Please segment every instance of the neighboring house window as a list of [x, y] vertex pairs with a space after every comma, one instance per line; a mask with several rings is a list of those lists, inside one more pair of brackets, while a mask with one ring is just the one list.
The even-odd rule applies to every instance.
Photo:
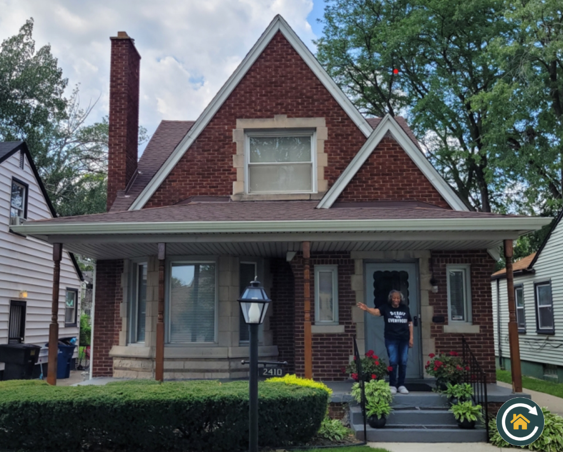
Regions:
[[525, 312], [524, 305], [524, 297], [523, 286], [516, 286], [515, 289], [515, 298], [516, 306], [517, 320], [519, 332], [523, 333], [526, 332]]
[[9, 320], [8, 331], [8, 343], [23, 343], [25, 339], [25, 330], [26, 308], [26, 303], [21, 301], [11, 301], [10, 304]]
[[336, 265], [332, 266], [315, 266], [314, 270], [315, 272], [314, 278], [315, 284], [315, 324], [338, 324], [338, 273]]
[[131, 307], [130, 322], [130, 343], [143, 343], [145, 340], [146, 316], [147, 288], [147, 280], [148, 266], [146, 262], [141, 262], [132, 264]]
[[77, 311], [78, 289], [72, 289], [66, 288], [65, 315], [65, 326], [76, 326], [77, 322]]
[[[239, 271], [239, 294], [241, 295], [254, 279], [257, 274], [257, 266], [256, 262], [240, 262]], [[245, 321], [239, 307], [239, 342], [249, 342], [249, 328]]]
[[449, 320], [452, 322], [460, 322], [471, 323], [471, 302], [470, 279], [470, 265], [447, 265], [447, 288], [448, 302]]
[[315, 158], [316, 152], [314, 144], [316, 142], [314, 130], [291, 130], [283, 131], [278, 130], [274, 131], [246, 131], [246, 167], [246, 193], [314, 193], [317, 189], [316, 185]]
[[12, 183], [11, 193], [10, 210], [10, 225], [16, 225], [20, 223], [20, 220], [26, 218], [27, 214], [27, 202], [28, 186], [24, 183], [13, 178]]
[[554, 319], [552, 295], [551, 286], [551, 282], [535, 283], [535, 296], [537, 320], [537, 332], [541, 333], [554, 334]]
[[169, 299], [168, 334], [170, 343], [216, 343], [216, 266], [214, 262], [202, 262], [198, 263], [184, 262], [172, 262], [170, 274]]

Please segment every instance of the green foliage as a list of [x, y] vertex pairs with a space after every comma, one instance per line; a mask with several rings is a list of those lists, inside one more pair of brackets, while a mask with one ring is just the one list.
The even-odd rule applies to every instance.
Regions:
[[[375, 416], [380, 417], [389, 415], [392, 410], [390, 405], [393, 398], [389, 384], [383, 380], [372, 380], [365, 383], [364, 387], [366, 400], [366, 412], [367, 416]], [[361, 403], [361, 390], [359, 382], [353, 384], [351, 394], [358, 403]]]
[[351, 430], [344, 426], [340, 420], [336, 419], [332, 419], [327, 416], [326, 415], [322, 422], [319, 430], [317, 433], [317, 437], [327, 440], [332, 441], [339, 441], [347, 437], [351, 434]]
[[[385, 360], [375, 355], [373, 351], [369, 350], [361, 360], [362, 374], [361, 378], [365, 381], [367, 382], [374, 379], [377, 380], [383, 380], [388, 373], [387, 365]], [[346, 370], [356, 382], [360, 379], [357, 373], [357, 367], [355, 359], [347, 365]]]
[[450, 398], [456, 398], [461, 401], [462, 400], [471, 400], [473, 395], [473, 390], [472, 386], [468, 383], [452, 384], [448, 382], [447, 387], [445, 394]]
[[455, 351], [451, 351], [449, 354], [441, 353], [439, 355], [431, 354], [429, 355], [430, 359], [425, 366], [426, 372], [430, 375], [434, 376], [438, 380], [442, 381], [447, 384], [448, 383], [456, 384], [462, 381], [466, 371], [470, 369], [467, 365], [464, 369], [462, 360]]
[[[248, 449], [248, 381], [225, 383], [206, 381], [202, 382], [172, 382], [158, 383], [120, 382], [104, 386], [86, 386], [68, 387], [37, 385], [27, 385], [20, 387], [0, 386], [0, 449], [74, 451], [86, 448], [90, 450], [194, 450], [235, 451]], [[259, 383], [259, 444], [264, 447], [277, 447], [310, 441], [319, 429], [326, 412], [328, 393], [320, 389], [291, 385]]]
[[266, 380], [267, 383], [284, 383], [290, 385], [294, 385], [313, 388], [320, 389], [326, 391], [330, 398], [333, 392], [328, 386], [321, 382], [317, 382], [311, 379], [302, 378], [295, 375], [288, 374], [283, 377], [273, 377]]
[[452, 405], [450, 409], [456, 419], [461, 422], [465, 420], [478, 422], [482, 420], [482, 409], [481, 405], [473, 405], [473, 401], [467, 401]]
[[86, 315], [87, 314], [82, 314], [80, 318], [80, 338], [79, 342], [81, 346], [85, 346], [90, 345], [91, 335], [91, 321], [90, 316]]
[[[529, 389], [548, 394], [558, 397], [563, 398], [563, 383], [559, 383], [523, 376], [522, 379], [523, 388]], [[511, 371], [501, 370], [496, 370], [497, 380], [507, 383], [512, 384]]]
[[[523, 448], [534, 451], [547, 452], [563, 452], [563, 417], [552, 413], [546, 408], [542, 406], [542, 411], [544, 415], [545, 423], [544, 429], [542, 435], [535, 441], [531, 444]], [[498, 431], [496, 423], [496, 419], [489, 420], [490, 442], [494, 447], [513, 447], [503, 439]]]

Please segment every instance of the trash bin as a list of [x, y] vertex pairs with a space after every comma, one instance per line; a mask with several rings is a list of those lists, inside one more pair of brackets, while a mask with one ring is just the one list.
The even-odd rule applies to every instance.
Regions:
[[13, 344], [4, 344], [0, 345], [0, 362], [5, 362], [4, 377], [3, 375], [4, 380], [25, 379], [31, 379], [33, 374], [34, 366], [37, 361], [39, 354], [40, 346], [29, 344], [11, 343]]
[[69, 378], [70, 376], [71, 361], [76, 345], [68, 345], [60, 341], [58, 344], [57, 369], [57, 379], [62, 379]]

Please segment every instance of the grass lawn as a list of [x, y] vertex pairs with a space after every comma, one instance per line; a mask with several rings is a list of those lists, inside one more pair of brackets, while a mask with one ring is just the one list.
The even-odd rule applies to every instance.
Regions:
[[351, 446], [347, 447], [330, 448], [314, 449], [308, 449], [307, 452], [389, 452], [388, 450], [380, 448], [372, 448], [368, 446]]
[[[544, 393], [563, 398], [563, 383], [556, 383], [533, 378], [522, 376], [522, 384], [524, 388]], [[504, 370], [496, 370], [497, 380], [510, 384], [512, 383], [511, 372]]]

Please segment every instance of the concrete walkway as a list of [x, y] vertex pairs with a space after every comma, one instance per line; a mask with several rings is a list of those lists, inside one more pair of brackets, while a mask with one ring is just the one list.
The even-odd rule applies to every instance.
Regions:
[[[524, 392], [531, 395], [532, 400], [542, 407], [546, 407], [552, 412], [561, 416], [563, 416], [563, 398], [558, 397], [540, 392], [524, 388]], [[496, 382], [499, 386], [512, 389], [512, 387], [510, 384], [502, 382]]]
[[487, 443], [387, 443], [380, 442], [376, 443], [368, 443], [369, 446], [375, 448], [382, 448], [392, 452], [450, 452], [454, 450], [457, 452], [484, 452], [507, 451], [514, 451], [514, 448], [499, 448]]

